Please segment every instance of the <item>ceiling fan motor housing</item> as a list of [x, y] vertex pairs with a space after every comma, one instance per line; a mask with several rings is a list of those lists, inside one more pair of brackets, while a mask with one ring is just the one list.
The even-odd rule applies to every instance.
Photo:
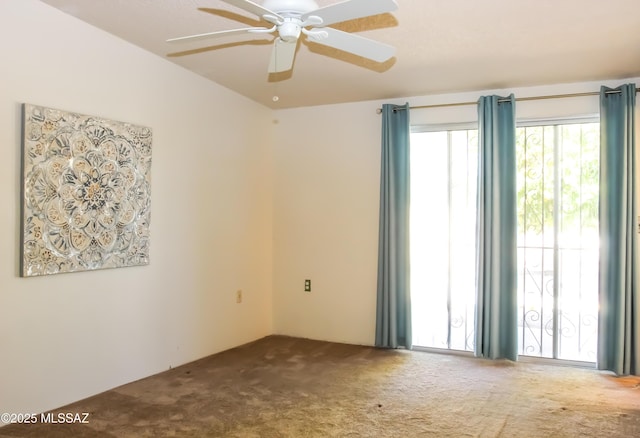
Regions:
[[318, 9], [318, 6], [315, 1], [311, 0], [264, 0], [262, 7], [275, 12], [283, 16], [300, 16], [308, 12]]

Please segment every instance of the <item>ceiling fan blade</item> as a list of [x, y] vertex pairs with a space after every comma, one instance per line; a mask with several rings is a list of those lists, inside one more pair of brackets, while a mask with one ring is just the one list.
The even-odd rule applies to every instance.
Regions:
[[[312, 31], [320, 35], [316, 37], [313, 33], [309, 33], [309, 41], [337, 49], [379, 62], [383, 62], [389, 59], [394, 55], [396, 51], [395, 47], [353, 34], [327, 27], [328, 28], [317, 28]], [[320, 37], [322, 33], [326, 33], [326, 37]]]
[[395, 0], [347, 0], [342, 2], [329, 5], [302, 15], [301, 19], [304, 21], [310, 16], [316, 16], [321, 18], [322, 22], [321, 26], [327, 26], [335, 23], [379, 14], [389, 12], [396, 10], [398, 6]]
[[275, 41], [272, 51], [268, 72], [273, 73], [281, 72], [290, 70], [293, 66], [294, 59], [297, 46], [297, 40], [289, 42], [285, 41], [278, 37]]
[[249, 0], [221, 0], [224, 2], [251, 13], [261, 18], [265, 15], [270, 15], [278, 18], [284, 20], [280, 15], [253, 2]]
[[270, 30], [268, 28], [260, 27], [251, 27], [247, 28], [242, 28], [230, 30], [212, 32], [181, 37], [165, 40], [170, 43], [179, 42], [197, 41], [197, 40], [214, 38], [245, 33], [250, 33], [258, 31], [261, 32], [266, 32]]

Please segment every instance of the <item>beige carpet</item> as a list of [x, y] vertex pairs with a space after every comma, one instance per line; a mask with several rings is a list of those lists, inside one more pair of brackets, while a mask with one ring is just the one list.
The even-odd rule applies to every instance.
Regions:
[[89, 413], [88, 424], [15, 424], [0, 428], [0, 437], [294, 437], [640, 437], [640, 377], [619, 378], [593, 370], [526, 363], [483, 360], [467, 357], [419, 352], [394, 351], [276, 336], [272, 336], [121, 387], [59, 409], [55, 413]]

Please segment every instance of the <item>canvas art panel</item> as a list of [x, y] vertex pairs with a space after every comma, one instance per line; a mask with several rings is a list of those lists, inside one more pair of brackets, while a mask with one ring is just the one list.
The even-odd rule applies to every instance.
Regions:
[[149, 261], [152, 132], [150, 128], [31, 104], [23, 104], [23, 117], [22, 276], [33, 276], [111, 268], [146, 265]]

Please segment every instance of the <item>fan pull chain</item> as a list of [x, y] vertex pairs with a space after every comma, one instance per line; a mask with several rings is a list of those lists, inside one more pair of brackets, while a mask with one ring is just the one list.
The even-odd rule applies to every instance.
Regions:
[[[278, 82], [276, 79], [274, 82], [274, 94], [272, 98], [273, 103], [274, 102], [278, 102], [279, 101], [278, 90]], [[274, 57], [275, 65], [277, 68], [278, 64], [278, 46], [277, 43], [274, 47]]]

